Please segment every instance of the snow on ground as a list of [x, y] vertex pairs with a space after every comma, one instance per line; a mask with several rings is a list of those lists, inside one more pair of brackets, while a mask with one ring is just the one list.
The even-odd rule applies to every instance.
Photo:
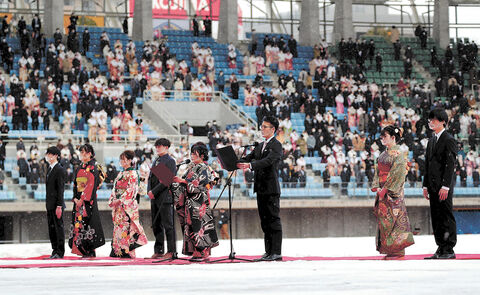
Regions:
[[[356, 294], [478, 294], [480, 289], [480, 260], [427, 261], [423, 260], [389, 261], [354, 261], [304, 261], [216, 264], [164, 265], [97, 267], [87, 267], [27, 269], [0, 269], [0, 294], [167, 294]], [[299, 257], [310, 256], [369, 256], [376, 255], [374, 237], [348, 238], [285, 239], [283, 245], [283, 255]], [[50, 254], [50, 245], [47, 243], [30, 244], [0, 245], [0, 257], [29, 257]], [[459, 235], [456, 252], [464, 254], [480, 254], [480, 235]], [[234, 240], [236, 255], [263, 255], [263, 240]], [[408, 248], [406, 254], [427, 254], [437, 250], [432, 236], [415, 236], [416, 244]], [[229, 254], [229, 242], [223, 239], [219, 246], [212, 251], [212, 256], [224, 256]], [[149, 257], [153, 251], [153, 242], [137, 250], [137, 257]], [[108, 244], [97, 250], [97, 256], [107, 256], [111, 250]], [[0, 260], [0, 264], [19, 264], [20, 261]], [[27, 263], [49, 263], [49, 261], [31, 261]], [[66, 255], [72, 256], [68, 248]]]

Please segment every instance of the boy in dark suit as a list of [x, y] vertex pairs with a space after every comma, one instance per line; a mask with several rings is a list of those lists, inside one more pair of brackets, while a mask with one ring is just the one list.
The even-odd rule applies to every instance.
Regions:
[[441, 108], [436, 108], [429, 113], [428, 125], [430, 129], [434, 131], [433, 137], [429, 140], [426, 151], [425, 168], [425, 173], [423, 183], [423, 194], [426, 199], [430, 201], [432, 224], [436, 243], [438, 247], [437, 251], [431, 256], [425, 259], [454, 259], [456, 258], [453, 248], [456, 244], [456, 222], [453, 213], [453, 190], [455, 183], [455, 167], [457, 152], [457, 145], [456, 141], [445, 129], [448, 120], [448, 116], [445, 110]]
[[[154, 259], [172, 259], [176, 253], [176, 242], [174, 218], [173, 197], [169, 189], [169, 187], [161, 183], [151, 170], [148, 182], [148, 192], [147, 194], [151, 200], [152, 229], [156, 239], [154, 247], [154, 253], [151, 258]], [[155, 143], [157, 157], [153, 163], [152, 168], [162, 164], [168, 169], [171, 174], [176, 175], [176, 166], [175, 161], [169, 154], [169, 149], [171, 144], [169, 140], [165, 138], [160, 138]], [[164, 254], [164, 235], [167, 240], [167, 253]]]
[[46, 182], [46, 204], [49, 235], [52, 246], [52, 253], [50, 257], [52, 259], [59, 259], [64, 257], [65, 247], [64, 225], [62, 215], [65, 207], [64, 200], [65, 171], [58, 161], [60, 155], [60, 151], [55, 145], [47, 149], [45, 158], [49, 164], [49, 168], [47, 169]]
[[244, 163], [238, 163], [236, 168], [243, 169], [250, 169], [254, 171], [254, 190], [257, 194], [257, 203], [262, 229], [264, 233], [265, 253], [259, 261], [278, 261], [282, 260], [281, 252], [282, 236], [282, 227], [280, 217], [280, 188], [278, 180], [278, 166], [282, 156], [282, 145], [275, 137], [275, 133], [278, 129], [279, 123], [275, 117], [268, 116], [263, 119], [261, 127], [261, 131], [265, 141], [256, 146], [252, 152], [242, 159]]

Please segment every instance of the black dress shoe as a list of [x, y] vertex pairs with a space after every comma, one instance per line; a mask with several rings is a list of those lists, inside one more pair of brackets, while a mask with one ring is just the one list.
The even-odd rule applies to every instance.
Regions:
[[431, 256], [429, 256], [422, 259], [439, 259], [437, 258], [441, 255], [437, 253], [436, 253]]
[[447, 253], [439, 255], [437, 259], [456, 259], [456, 257], [455, 253]]
[[436, 252], [436, 254], [435, 252], [432, 256], [426, 257], [423, 258], [425, 259], [439, 259], [439, 257], [441, 254]]
[[265, 259], [271, 255], [269, 253], [265, 253], [262, 255], [263, 256], [257, 259], [254, 260], [256, 261], [266, 261]]
[[272, 254], [268, 256], [261, 261], [282, 261], [283, 259], [283, 257], [279, 254]]
[[58, 254], [53, 254], [48, 258], [51, 259], [63, 259], [63, 256], [61, 256]]

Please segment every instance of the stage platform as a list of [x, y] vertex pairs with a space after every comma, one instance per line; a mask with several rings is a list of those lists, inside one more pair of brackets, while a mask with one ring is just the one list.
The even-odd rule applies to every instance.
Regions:
[[[229, 256], [217, 257], [210, 257], [208, 261], [198, 262], [192, 262], [183, 259], [179, 259], [163, 261], [158, 259], [147, 259], [143, 258], [127, 259], [104, 257], [90, 258], [86, 259], [72, 256], [67, 256], [62, 259], [48, 259], [48, 255], [25, 258], [0, 258], [0, 269], [31, 268], [58, 268], [81, 267], [97, 267], [120, 266], [143, 266], [166, 265], [180, 265], [201, 264], [210, 265], [219, 263], [223, 264], [228, 263], [275, 263], [301, 261], [305, 262], [326, 261], [349, 261], [384, 260], [384, 256], [366, 256], [322, 257], [318, 256], [298, 257], [291, 257], [289, 256], [283, 257], [283, 261], [265, 262], [254, 261], [261, 256], [236, 256], [239, 258], [253, 261], [237, 260], [230, 260]], [[456, 260], [480, 260], [480, 254], [457, 254]], [[419, 255], [405, 255], [401, 260], [424, 260], [425, 257], [431, 256], [431, 254], [421, 254]], [[180, 257], [187, 259], [189, 257]], [[217, 262], [215, 260], [222, 260]]]

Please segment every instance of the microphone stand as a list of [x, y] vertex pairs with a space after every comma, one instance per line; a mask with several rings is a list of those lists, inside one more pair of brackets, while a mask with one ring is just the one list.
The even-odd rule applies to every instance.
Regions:
[[[223, 193], [228, 185], [229, 209], [229, 215], [228, 220], [229, 224], [230, 244], [230, 252], [228, 258], [222, 258], [215, 260], [207, 261], [207, 263], [213, 263], [225, 261], [235, 262], [235, 260], [239, 261], [250, 262], [256, 262], [253, 259], [239, 258], [235, 256], [237, 254], [233, 250], [233, 239], [232, 216], [232, 184], [231, 179], [234, 174], [236, 175], [236, 169], [230, 173], [230, 174], [213, 208], [214, 209], [221, 197]], [[245, 154], [247, 149], [245, 148], [242, 154], [242, 158]]]

